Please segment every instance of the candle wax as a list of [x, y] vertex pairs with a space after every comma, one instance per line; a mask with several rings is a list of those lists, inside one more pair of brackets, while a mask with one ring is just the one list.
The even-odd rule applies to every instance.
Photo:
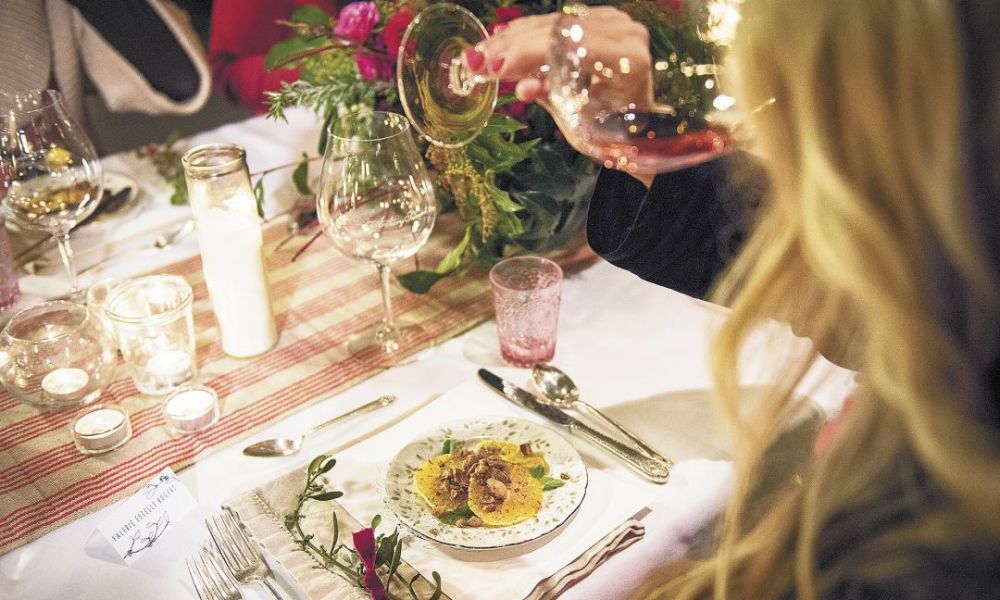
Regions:
[[103, 408], [88, 413], [79, 418], [74, 425], [74, 429], [77, 434], [85, 436], [97, 436], [103, 434], [108, 434], [120, 426], [126, 417], [122, 412], [113, 409]]
[[214, 397], [209, 392], [202, 390], [194, 389], [179, 393], [174, 396], [166, 403], [165, 412], [172, 417], [176, 418], [195, 417], [199, 416], [212, 409], [216, 401]]
[[89, 381], [89, 376], [86, 371], [76, 368], [63, 367], [53, 370], [44, 377], [41, 384], [43, 389], [54, 397], [68, 397], [80, 391], [86, 387]]

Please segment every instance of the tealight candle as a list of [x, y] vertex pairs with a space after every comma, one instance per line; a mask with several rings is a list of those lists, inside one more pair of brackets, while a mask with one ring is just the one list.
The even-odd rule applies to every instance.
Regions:
[[62, 367], [54, 370], [45, 375], [41, 383], [42, 388], [54, 401], [72, 401], [86, 388], [90, 378], [86, 371], [78, 368]]
[[129, 440], [132, 434], [130, 422], [127, 411], [122, 407], [111, 404], [100, 404], [88, 408], [82, 411], [71, 421], [70, 426], [71, 435], [78, 450], [85, 454], [98, 454], [111, 451], [121, 446]]
[[159, 381], [161, 386], [171, 386], [180, 384], [192, 377], [192, 359], [188, 352], [181, 350], [166, 350], [153, 355], [146, 364], [147, 375]]
[[167, 427], [176, 434], [184, 434], [196, 432], [213, 424], [219, 416], [218, 397], [215, 391], [205, 386], [187, 386], [177, 389], [165, 399], [162, 407]]

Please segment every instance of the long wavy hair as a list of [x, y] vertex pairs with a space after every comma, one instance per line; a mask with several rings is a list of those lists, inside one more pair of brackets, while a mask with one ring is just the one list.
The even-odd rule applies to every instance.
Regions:
[[[1000, 287], [992, 244], [1000, 227], [997, 212], [997, 174], [991, 182], [975, 180], [976, 127], [964, 73], [986, 78], [999, 76], [1000, 53], [993, 52], [990, 64], [967, 65], [960, 13], [969, 3], [934, 0], [746, 0], [735, 51], [741, 101], [753, 107], [774, 96], [776, 103], [755, 115], [757, 143], [771, 178], [772, 192], [747, 243], [717, 289], [716, 298], [733, 308], [713, 347], [713, 375], [723, 409], [734, 429], [734, 493], [720, 521], [716, 546], [709, 558], [686, 562], [648, 581], [638, 598], [833, 598], [863, 596], [874, 591], [919, 591], [922, 597], [979, 597], [999, 592], [981, 587], [1000, 569], [1000, 442], [995, 381], [1000, 333]], [[779, 436], [794, 402], [792, 392], [821, 352], [860, 371], [860, 386], [830, 445], [762, 515], [748, 508], [766, 448]], [[747, 337], [773, 317], [785, 321], [815, 342], [808, 355], [792, 357], [764, 416], [748, 421], [739, 410], [737, 362]], [[990, 132], [992, 147], [1000, 147], [995, 119]], [[1000, 79], [987, 80], [980, 89], [1000, 87]], [[998, 25], [997, 9], [984, 9]]]

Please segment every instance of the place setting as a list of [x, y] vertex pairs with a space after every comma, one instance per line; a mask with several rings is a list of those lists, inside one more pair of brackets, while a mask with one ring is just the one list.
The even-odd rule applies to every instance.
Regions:
[[[644, 181], [732, 157], [747, 141], [746, 111], [731, 94], [721, 58], [731, 39], [718, 32], [739, 15], [689, 9], [685, 3], [644, 2], [628, 10], [569, 3], [488, 2], [480, 15], [461, 5], [351, 2], [331, 14], [323, 6], [298, 3], [272, 25], [282, 31], [262, 57], [264, 73], [286, 76], [254, 106], [268, 113], [100, 158], [70, 99], [56, 90], [0, 90], [0, 276], [0, 573], [16, 573], [14, 597], [52, 597], [85, 580], [79, 598], [491, 600], [626, 597], [645, 575], [706, 540], [733, 486], [732, 447], [721, 417], [706, 417], [713, 396], [709, 338], [728, 310], [651, 283], [599, 258], [588, 242], [588, 208], [608, 174]], [[618, 94], [636, 68], [623, 48], [598, 61], [603, 19], [623, 18], [654, 33], [657, 51], [672, 49], [648, 66], [656, 96], [644, 104]], [[824, 420], [842, 409], [845, 371], [821, 360], [812, 389], [794, 392], [810, 410], [776, 486], [794, 481]], [[540, 27], [544, 61], [519, 77], [540, 86], [532, 103], [504, 72], [503, 60], [484, 64], [487, 48], [522, 16]], [[768, 352], [736, 385], [769, 391]], [[697, 398], [690, 419], [667, 423], [680, 398]], [[792, 334], [781, 330], [778, 344], [798, 350]], [[650, 234], [629, 228], [624, 241]]]

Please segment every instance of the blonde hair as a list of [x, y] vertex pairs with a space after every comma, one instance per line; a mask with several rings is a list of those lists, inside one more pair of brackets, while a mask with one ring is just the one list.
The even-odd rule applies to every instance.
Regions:
[[[927, 552], [984, 554], [991, 561], [1000, 553], [1000, 468], [996, 424], [988, 422], [986, 374], [997, 357], [998, 282], [973, 214], [965, 133], [962, 49], [953, 3], [940, 0], [747, 0], [736, 51], [742, 102], [753, 107], [773, 96], [777, 103], [757, 115], [758, 142], [773, 182], [772, 194], [749, 240], [715, 295], [734, 309], [713, 347], [713, 373], [724, 411], [734, 427], [735, 491], [721, 522], [715, 554], [649, 581], [638, 597], [693, 598], [818, 598], [842, 593], [845, 582], [889, 583], [928, 566]], [[746, 508], [766, 447], [777, 438], [792, 403], [792, 392], [818, 354], [832, 352], [862, 372], [862, 384], [830, 447], [809, 466], [801, 481], [762, 516], [750, 523]], [[737, 362], [744, 340], [770, 317], [785, 320], [812, 339], [817, 351], [792, 359], [765, 418], [751, 422], [739, 418]]]

